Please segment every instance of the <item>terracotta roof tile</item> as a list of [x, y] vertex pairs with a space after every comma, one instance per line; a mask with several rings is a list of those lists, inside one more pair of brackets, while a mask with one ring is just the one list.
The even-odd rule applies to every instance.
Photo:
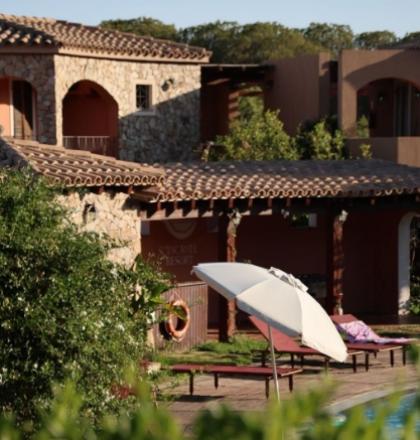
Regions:
[[324, 161], [274, 161], [185, 163], [165, 164], [166, 178], [161, 185], [142, 190], [136, 195], [141, 199], [147, 201], [170, 201], [247, 198], [360, 197], [420, 193], [420, 169], [381, 160], [358, 160]]
[[154, 38], [116, 31], [59, 20], [45, 18], [0, 14], [0, 47], [14, 46], [27, 47], [46, 47], [52, 49], [65, 49], [119, 55], [138, 58], [151, 58], [175, 61], [199, 62], [203, 63], [208, 62], [211, 53], [206, 49]]
[[53, 183], [60, 184], [70, 187], [126, 186], [142, 186], [157, 185], [163, 181], [163, 169], [153, 166], [117, 160], [110, 157], [93, 154], [89, 152], [77, 150], [71, 150], [61, 147], [41, 144], [30, 141], [0, 139], [0, 167], [17, 167], [28, 166], [38, 173], [44, 176]]

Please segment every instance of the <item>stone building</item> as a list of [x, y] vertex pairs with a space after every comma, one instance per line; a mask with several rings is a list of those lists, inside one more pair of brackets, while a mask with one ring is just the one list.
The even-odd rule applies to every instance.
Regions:
[[208, 62], [210, 53], [204, 49], [162, 40], [51, 19], [31, 17], [23, 17], [0, 14], [0, 123], [2, 135], [76, 148], [138, 162], [146, 162], [190, 159], [199, 142], [200, 134], [200, 66]]
[[[204, 261], [225, 261], [234, 258], [267, 267], [279, 267], [301, 278], [320, 302], [330, 311], [340, 305], [347, 312], [366, 317], [396, 317], [398, 313], [405, 313], [410, 294], [410, 220], [419, 213], [420, 189], [420, 169], [382, 160], [205, 162], [166, 163], [160, 167], [122, 161], [89, 152], [42, 144], [32, 141], [0, 139], [0, 168], [26, 166], [49, 181], [67, 187], [59, 201], [70, 210], [68, 217], [81, 228], [109, 236], [118, 243], [109, 255], [113, 260], [130, 266], [139, 252], [146, 258], [159, 259], [163, 269], [173, 275], [177, 286], [177, 295], [195, 304], [196, 289], [206, 289], [195, 286], [190, 267]], [[208, 296], [200, 290], [205, 299], [206, 309], [193, 317], [206, 326], [206, 312], [209, 326], [219, 325], [224, 314], [219, 312], [219, 298], [210, 292]]]

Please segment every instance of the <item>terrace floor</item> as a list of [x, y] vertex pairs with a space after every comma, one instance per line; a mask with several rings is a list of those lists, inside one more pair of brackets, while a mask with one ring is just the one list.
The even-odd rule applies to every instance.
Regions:
[[[195, 378], [195, 396], [190, 396], [188, 390], [188, 380], [186, 376], [172, 392], [175, 399], [169, 406], [171, 412], [188, 432], [194, 419], [200, 410], [214, 408], [222, 403], [226, 403], [235, 410], [246, 411], [264, 410], [267, 403], [265, 396], [264, 381], [232, 378], [220, 378], [218, 390], [213, 387], [213, 376], [202, 375]], [[368, 400], [379, 397], [380, 393], [397, 388], [415, 388], [418, 384], [418, 379], [414, 366], [409, 364], [403, 367], [401, 360], [401, 352], [396, 352], [396, 365], [392, 368], [389, 361], [389, 353], [379, 354], [376, 359], [371, 355], [371, 367], [369, 371], [365, 372], [361, 356], [357, 374], [353, 372], [350, 365], [346, 368], [337, 364], [331, 368], [329, 373], [335, 381], [337, 387], [331, 404], [361, 403], [360, 400]], [[324, 371], [320, 364], [310, 363], [309, 359], [302, 374], [295, 376], [295, 392], [304, 392], [309, 388], [319, 386]], [[287, 387], [287, 380], [282, 379], [280, 383], [281, 399], [288, 399], [291, 395]], [[275, 392], [272, 386], [271, 391]]]

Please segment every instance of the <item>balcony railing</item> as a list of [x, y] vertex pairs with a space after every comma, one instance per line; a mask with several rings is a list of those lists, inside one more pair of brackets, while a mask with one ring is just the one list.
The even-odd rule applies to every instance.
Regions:
[[70, 149], [77, 149], [91, 152], [97, 154], [116, 157], [117, 153], [117, 138], [108, 136], [63, 136], [63, 146]]

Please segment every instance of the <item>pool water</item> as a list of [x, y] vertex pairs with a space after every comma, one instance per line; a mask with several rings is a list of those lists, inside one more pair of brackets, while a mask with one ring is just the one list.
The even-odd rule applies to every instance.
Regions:
[[[388, 417], [387, 422], [387, 427], [391, 436], [391, 438], [397, 440], [399, 437], [398, 432], [404, 425], [404, 417], [411, 412], [415, 404], [416, 394], [412, 392], [403, 396], [399, 403], [399, 407]], [[365, 414], [368, 420], [374, 420], [376, 415], [375, 405], [379, 402], [377, 401], [365, 405]], [[346, 418], [346, 413], [342, 413], [338, 415], [336, 420], [339, 425], [345, 422]], [[416, 432], [420, 433], [420, 421], [418, 421], [416, 425]]]

